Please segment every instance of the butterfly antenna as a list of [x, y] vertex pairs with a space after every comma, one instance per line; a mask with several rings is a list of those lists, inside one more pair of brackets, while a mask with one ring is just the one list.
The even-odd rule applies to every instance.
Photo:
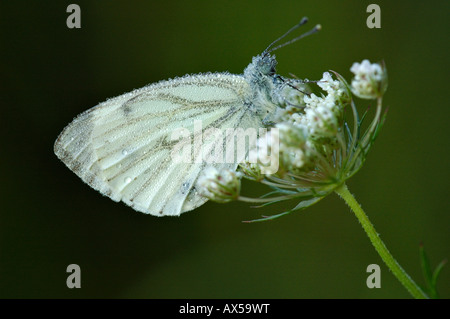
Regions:
[[303, 17], [299, 23], [294, 26], [290, 29], [284, 34], [271, 43], [264, 51], [264, 53], [268, 53], [272, 51], [272, 50], [269, 49], [275, 44], [284, 38], [293, 31], [300, 27], [308, 22], [308, 18], [307, 17]]
[[285, 37], [290, 33], [308, 22], [308, 20], [305, 16], [300, 22], [289, 30], [283, 35], [270, 44], [264, 51], [264, 55], [268, 54], [276, 50], [285, 46], [293, 43], [305, 37], [315, 33], [321, 30], [321, 25], [319, 24], [309, 31], [304, 33], [297, 37], [289, 41], [279, 45], [273, 48], [271, 48], [273, 45]]

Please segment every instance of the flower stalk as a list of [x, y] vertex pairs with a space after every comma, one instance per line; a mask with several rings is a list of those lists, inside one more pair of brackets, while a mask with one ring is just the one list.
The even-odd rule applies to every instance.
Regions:
[[389, 251], [379, 236], [374, 227], [365, 213], [348, 189], [345, 183], [335, 189], [335, 191], [347, 204], [354, 213], [370, 240], [372, 244], [386, 265], [392, 272], [393, 274], [414, 298], [421, 299], [429, 299], [429, 298], [399, 264]]
[[[437, 296], [435, 282], [442, 266], [439, 266], [433, 275], [428, 275], [428, 281], [431, 291], [426, 294], [411, 278], [393, 257], [381, 239], [367, 216], [344, 183], [361, 168], [384, 122], [386, 114], [382, 115], [383, 96], [387, 87], [387, 73], [384, 63], [371, 63], [366, 59], [360, 63], [354, 63], [350, 70], [355, 74], [350, 84], [339, 74], [332, 71], [335, 78], [328, 72], [324, 73], [321, 80], [314, 82], [323, 91], [316, 96], [307, 86], [309, 82], [296, 79], [283, 79], [287, 84], [273, 101], [280, 101], [273, 121], [272, 130], [258, 139], [256, 146], [250, 150], [247, 160], [239, 164], [240, 175], [225, 170], [221, 172], [213, 170], [199, 179], [200, 189], [207, 198], [222, 203], [234, 200], [257, 204], [262, 207], [286, 200], [299, 200], [298, 205], [287, 211], [247, 222], [257, 222], [271, 220], [296, 211], [302, 210], [316, 203], [334, 191], [345, 201], [354, 213], [380, 257], [394, 275], [413, 297], [423, 299]], [[273, 190], [258, 198], [249, 198], [240, 194], [240, 176], [264, 184]], [[354, 96], [364, 100], [376, 100], [376, 107], [372, 120], [365, 131], [360, 130], [368, 112], [359, 117], [355, 104]], [[273, 171], [272, 162], [267, 166], [268, 154], [274, 154], [277, 171]], [[352, 119], [348, 123], [345, 112], [348, 108], [353, 113]]]

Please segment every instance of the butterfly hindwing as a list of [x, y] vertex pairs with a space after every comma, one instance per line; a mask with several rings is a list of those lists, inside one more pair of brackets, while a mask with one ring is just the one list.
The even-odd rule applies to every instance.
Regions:
[[[170, 154], [178, 140], [172, 140], [171, 135], [176, 129], [182, 127], [192, 133], [192, 140], [212, 127], [223, 129], [227, 128], [261, 126], [260, 120], [254, 117], [248, 110], [245, 102], [251, 99], [249, 85], [242, 76], [220, 73], [195, 75], [157, 83], [111, 99], [83, 113], [65, 128], [55, 143], [55, 152], [63, 162], [90, 186], [116, 201], [122, 201], [139, 211], [157, 216], [174, 215], [196, 208], [207, 200], [198, 194], [194, 183], [206, 164], [194, 159], [200, 151], [194, 144], [192, 148], [192, 160], [188, 162], [174, 162]], [[224, 136], [213, 136], [204, 150], [208, 153], [218, 144], [224, 144]], [[236, 169], [237, 163], [225, 163], [219, 158], [213, 158], [214, 166]], [[201, 120], [202, 132], [194, 132], [194, 120]]]

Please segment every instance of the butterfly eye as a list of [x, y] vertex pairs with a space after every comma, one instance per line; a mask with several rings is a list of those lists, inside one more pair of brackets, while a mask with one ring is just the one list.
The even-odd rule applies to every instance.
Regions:
[[275, 75], [276, 71], [275, 66], [272, 66], [268, 74], [269, 75], [271, 76]]
[[258, 68], [263, 75], [273, 76], [276, 72], [275, 68], [277, 64], [275, 57], [273, 57], [269, 55], [266, 55], [261, 57], [261, 58], [258, 62]]

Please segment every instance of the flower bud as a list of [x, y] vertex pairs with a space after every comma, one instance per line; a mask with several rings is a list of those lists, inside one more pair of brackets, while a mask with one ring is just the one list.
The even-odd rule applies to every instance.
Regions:
[[216, 202], [223, 203], [229, 202], [235, 200], [239, 197], [241, 181], [240, 180], [240, 174], [227, 169], [224, 169], [220, 171], [216, 168], [211, 166], [205, 169], [203, 174], [198, 179], [199, 192], [204, 196]]
[[383, 65], [375, 63], [371, 64], [369, 60], [364, 60], [360, 63], [354, 63], [350, 69], [355, 75], [351, 83], [351, 88], [353, 93], [360, 98], [365, 99], [374, 99], [383, 95], [387, 87], [387, 73]]
[[258, 182], [264, 179], [264, 175], [262, 173], [260, 165], [257, 163], [251, 163], [251, 162], [247, 160], [242, 163], [239, 164], [239, 168], [242, 173]]

